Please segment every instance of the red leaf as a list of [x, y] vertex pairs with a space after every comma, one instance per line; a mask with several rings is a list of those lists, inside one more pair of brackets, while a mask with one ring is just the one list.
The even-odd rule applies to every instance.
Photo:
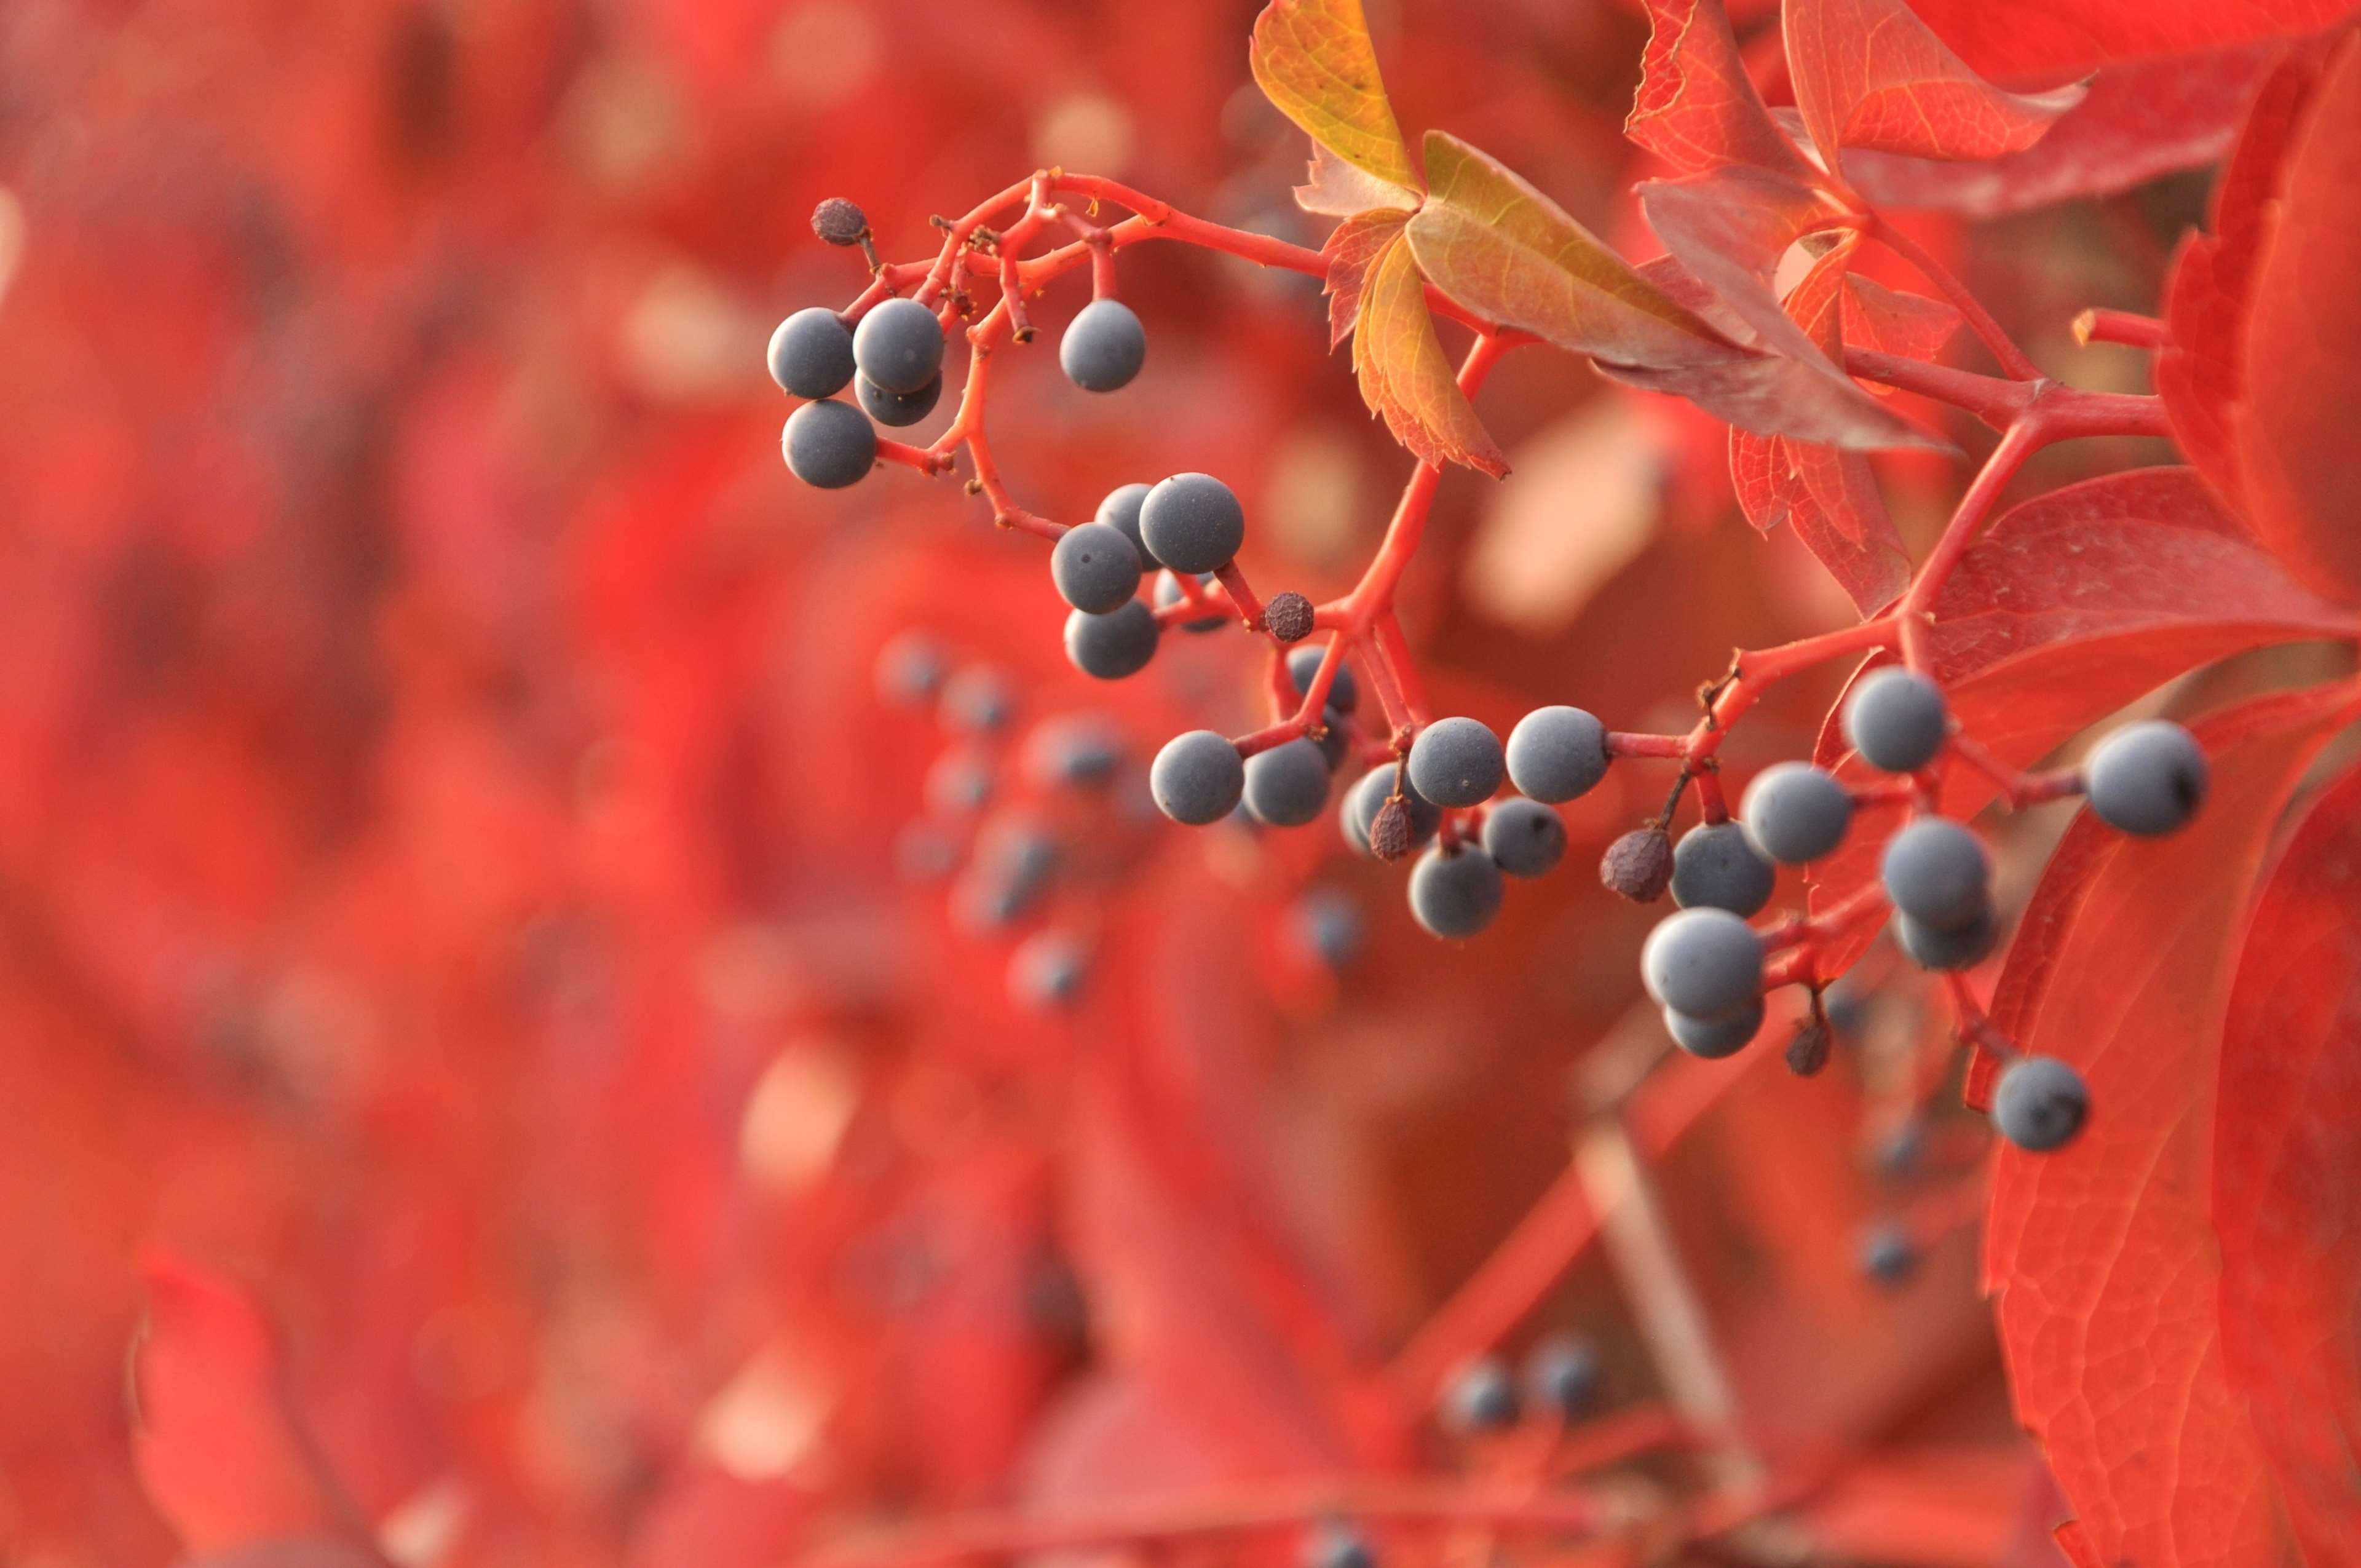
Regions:
[[2245, 396], [2233, 422], [2234, 445], [2250, 520], [2261, 538], [2306, 582], [2347, 602], [2361, 600], [2361, 534], [2352, 512], [2356, 468], [2351, 417], [2361, 398], [2361, 293], [2352, 286], [2353, 261], [2361, 252], [2361, 35], [2347, 40], [2322, 80], [2291, 146], [2257, 259], [2244, 345]]
[[369, 1540], [289, 1397], [280, 1353], [269, 1325], [253, 1301], [236, 1286], [172, 1257], [158, 1256], [146, 1266], [151, 1304], [145, 1332], [135, 1349], [132, 1385], [137, 1421], [135, 1456], [148, 1494], [192, 1552], [216, 1552], [301, 1537], [336, 1537], [366, 1545]]
[[2258, 89], [2213, 197], [2213, 234], [2192, 236], [2179, 248], [2163, 295], [2172, 343], [2156, 359], [2154, 378], [2179, 445], [2230, 506], [2244, 511], [2244, 486], [2230, 428], [2232, 411], [2242, 390], [2246, 305], [2263, 229], [2263, 209], [2276, 189], [2281, 162], [2321, 73], [2321, 61], [2311, 54], [2297, 54], [2278, 66]]
[[1842, 292], [1841, 341], [1858, 348], [1923, 360], [1934, 359], [1960, 326], [1962, 317], [1949, 303], [1921, 295], [1894, 290], [1868, 278], [1847, 271]]
[[1633, 108], [1625, 125], [1625, 135], [1684, 173], [1699, 173], [1730, 164], [1753, 165], [1812, 182], [1818, 172], [1775, 126], [1746, 71], [1721, 0], [1646, 0], [1652, 30]]
[[1422, 461], [1432, 465], [1462, 464], [1499, 478], [1509, 471], [1504, 458], [1463, 393], [1437, 336], [1425, 295], [1425, 282], [1404, 239], [1405, 225], [1393, 225], [1391, 234], [1379, 241], [1358, 289], [1358, 318], [1353, 338], [1354, 365], [1366, 405], [1383, 418], [1391, 434]]
[[2091, 1121], [2071, 1146], [2043, 1157], [2004, 1146], [1997, 1156], [1985, 1259], [2018, 1414], [2040, 1441], [2088, 1544], [2103, 1562], [2261, 1563], [2287, 1557], [2260, 1448], [2224, 1369], [2216, 1311], [2214, 1244], [2205, 1208], [2207, 1121], [2201, 1086], [2211, 1081], [2220, 1043], [2233, 930], [2245, 906], [2248, 883], [2235, 869], [2255, 865], [2306, 765], [2352, 705], [2349, 694], [2325, 688], [2255, 701], [2198, 727], [2215, 760], [2215, 792], [2192, 827], [2167, 840], [2115, 840], [2094, 855], [2081, 850], [2036, 891], [2033, 911], [2070, 902], [2070, 919], [2035, 924], [2036, 941], [2020, 938], [2008, 962], [2049, 967], [2028, 1017], [2014, 1020], [2023, 1048], [2076, 1065], [2092, 1091]]
[[2282, 56], [2285, 46], [2272, 40], [2234, 49], [2112, 65], [2092, 82], [2088, 94], [2030, 148], [1982, 161], [1954, 163], [1859, 150], [1846, 158], [1847, 179], [1861, 194], [1876, 204], [1939, 208], [1979, 217], [1997, 216], [2070, 199], [2115, 193], [2166, 173], [2212, 163], [2229, 147], [2259, 83]]
[[[1932, 642], [1936, 672], [1949, 688], [1952, 710], [1970, 735], [2014, 765], [2029, 766], [2089, 725], [2189, 669], [2255, 646], [2332, 635], [2349, 616], [2290, 582], [2271, 559], [2252, 546], [2190, 469], [2164, 467], [2110, 476], [2054, 491], [2012, 510], [1962, 558], [1938, 600]], [[1809, 870], [1811, 905], [1822, 909], [1873, 878], [1880, 844], [1864, 837]], [[1939, 801], [1948, 815], [1971, 816], [1994, 799], [1993, 786], [1971, 770], [1954, 768], [1944, 780]], [[1855, 777], [1866, 773], [1846, 750], [1832, 710], [1820, 736], [1815, 761]]]
[[2352, 13], [2352, 0], [2078, 0], [2069, 6], [2053, 0], [1914, 0], [1913, 10], [1977, 71], [2002, 82], [2054, 81], [2073, 77], [2112, 61], [2223, 49], [2319, 31]]
[[1784, 8], [1784, 41], [1796, 102], [1811, 137], [1830, 170], [1838, 169], [1843, 148], [1858, 148], [1945, 159], [1983, 159], [2022, 150], [2038, 141], [2056, 119], [2081, 100], [2083, 90], [2075, 86], [2036, 94], [2010, 93], [1980, 78], [1898, 0], [1788, 0]]
[[2361, 1452], [2361, 1343], [2354, 1332], [2361, 1304], [2361, 769], [2349, 773], [2312, 805], [2267, 882], [2248, 927], [2231, 994], [2214, 1111], [2213, 1217], [2223, 1254], [2221, 1311], [2229, 1373], [2279, 1480], [2298, 1534], [2314, 1563], [2340, 1562], [2361, 1539], [2361, 1495], [2354, 1486], [2355, 1453]]
[[1409, 214], [1403, 211], [1380, 208], [1359, 213], [1340, 223], [1322, 247], [1330, 266], [1325, 290], [1328, 296], [1332, 349], [1351, 335], [1358, 319], [1370, 266], [1399, 238]]

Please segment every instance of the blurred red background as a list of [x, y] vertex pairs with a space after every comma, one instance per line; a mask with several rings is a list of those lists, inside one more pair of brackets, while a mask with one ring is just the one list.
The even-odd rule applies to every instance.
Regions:
[[[15, 1], [0, 13], [0, 577], [11, 646], [0, 673], [0, 1557], [41, 1564], [162, 1563], [176, 1542], [134, 1476], [123, 1355], [144, 1310], [143, 1248], [246, 1282], [282, 1328], [298, 1404], [390, 1552], [413, 1563], [770, 1562], [843, 1519], [1405, 1462], [1352, 1414], [1387, 1363], [1566, 1166], [1570, 1067], [1627, 1014], [1642, 912], [1611, 905], [1580, 865], [1650, 808], [1661, 780], [1584, 803], [1571, 874], [1514, 894], [1499, 929], [1462, 948], [1415, 933], [1392, 873], [1348, 860], [1324, 828], [1290, 841], [1112, 825], [1054, 913], [1097, 951], [1083, 1005], [1048, 1022], [1007, 1002], [1007, 938], [967, 932], [893, 863], [942, 737], [872, 694], [878, 645], [915, 624], [1017, 676], [1025, 722], [1076, 707], [1113, 715], [1141, 754], [1179, 728], [1250, 717], [1260, 663], [1237, 638], [1179, 639], [1133, 687], [1091, 690], [1065, 666], [1038, 542], [997, 534], [957, 483], [892, 469], [826, 496], [785, 476], [761, 344], [785, 310], [851, 299], [862, 270], [807, 226], [820, 197], [858, 200], [896, 258], [932, 252], [928, 224], [1047, 162], [1120, 178], [1198, 214], [1317, 244], [1286, 198], [1305, 150], [1246, 76], [1250, 3], [1162, 5], [1018, 0]], [[1523, 355], [1482, 404], [1519, 473], [1506, 488], [1455, 472], [1402, 608], [1445, 706], [1496, 718], [1558, 699], [1646, 728], [1747, 646], [1834, 624], [1842, 600], [1790, 539], [1757, 540], [1729, 510], [1719, 428], [1604, 388], [1571, 358]], [[1989, 1561], [2026, 1484], [1961, 1237], [1898, 1295], [1855, 1277], [1855, 1228], [1911, 1196], [1864, 1171], [1916, 1014], [1899, 1007], [1842, 1070], [1806, 1085], [1763, 1065], [1668, 1165], [1677, 1227], [1762, 1442], [1969, 1444], [1987, 1468], [1934, 1471], [1960, 1562]], [[1356, 575], [1410, 462], [1364, 413], [1310, 281], [1156, 246], [1122, 261], [1151, 343], [1148, 373], [1114, 399], [1067, 387], [1048, 347], [1078, 299], [1053, 297], [996, 401], [1000, 460], [1030, 507], [1078, 518], [1115, 483], [1205, 468], [1246, 498], [1257, 582], [1323, 595]], [[1402, 118], [1464, 133], [1627, 242], [1631, 158], [1619, 134], [1646, 25], [1620, 4], [1371, 5]], [[2152, 295], [2164, 193], [2009, 229], [1982, 256], [2031, 323]], [[1656, 1376], [1608, 1268], [1589, 1259], [1508, 1332], [1579, 1325], [1610, 1348], [1616, 1400], [1646, 1398]], [[1332, 978], [1289, 935], [1293, 899], [1338, 887], [1367, 911], [1370, 953]], [[1822, 687], [1782, 693], [1739, 764], [1807, 750]], [[1949, 471], [1931, 461], [1896, 493], [1914, 540]]]

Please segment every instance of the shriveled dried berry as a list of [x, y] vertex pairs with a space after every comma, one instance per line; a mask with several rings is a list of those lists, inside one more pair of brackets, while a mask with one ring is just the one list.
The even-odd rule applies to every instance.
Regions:
[[1663, 896], [1671, 880], [1674, 854], [1669, 836], [1660, 828], [1642, 828], [1621, 836], [1609, 845], [1600, 862], [1600, 882], [1611, 891], [1636, 903], [1651, 903]]
[[1271, 635], [1281, 643], [1294, 643], [1311, 633], [1313, 628], [1313, 607], [1307, 597], [1292, 591], [1281, 591], [1268, 601], [1265, 608], [1265, 626]]
[[870, 226], [862, 208], [848, 199], [832, 197], [821, 201], [815, 208], [811, 220], [814, 232], [824, 242], [833, 246], [849, 247], [858, 244]]

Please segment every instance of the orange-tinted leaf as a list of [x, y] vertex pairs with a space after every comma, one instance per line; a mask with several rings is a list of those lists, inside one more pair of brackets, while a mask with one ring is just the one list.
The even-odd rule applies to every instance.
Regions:
[[2354, 1486], [2355, 1457], [2361, 1447], [2361, 770], [2352, 771], [2313, 804], [2266, 883], [2246, 932], [2230, 998], [2214, 1109], [2213, 1212], [2223, 1256], [2221, 1307], [2226, 1360], [2312, 1563], [2336, 1563], [2361, 1536], [2361, 1491]]
[[2305, 582], [2348, 603], [2361, 601], [2361, 526], [2356, 526], [2355, 498], [2361, 472], [2352, 429], [2353, 410], [2361, 403], [2361, 291], [2354, 287], [2355, 258], [2361, 256], [2361, 38], [2348, 39], [2319, 84], [2288, 156], [2257, 259], [2244, 343], [2244, 395], [2232, 425], [2248, 519], [2260, 537]]
[[1643, 182], [1638, 189], [1647, 219], [1675, 261], [1718, 304], [1713, 324], [1741, 335], [1760, 356], [1664, 371], [1611, 369], [1619, 378], [1691, 398], [1710, 411], [1743, 428], [1854, 450], [1946, 444], [1903, 420], [1844, 374], [1787, 314], [1773, 286], [1778, 262], [1795, 239], [1836, 225], [1846, 214], [1815, 192], [1784, 176], [1751, 168], [1732, 167], [1683, 180]]
[[1946, 302], [1892, 289], [1871, 279], [1846, 272], [1841, 297], [1842, 342], [1853, 347], [1917, 359], [1934, 359], [1962, 323], [1959, 312]]
[[1424, 280], [1399, 231], [1370, 259], [1360, 292], [1359, 322], [1354, 335], [1353, 360], [1366, 404], [1383, 418], [1395, 438], [1425, 463], [1459, 463], [1499, 477], [1507, 473], [1506, 462], [1456, 384], [1455, 374], [1439, 342], [1425, 298]]
[[1652, 32], [1643, 59], [1642, 78], [1625, 129], [1627, 137], [1685, 173], [1697, 173], [1732, 163], [1773, 169], [1809, 182], [1817, 172], [1773, 123], [1746, 71], [1721, 0], [1646, 0]]
[[2069, 6], [2051, 0], [1913, 0], [1912, 10], [1977, 71], [2002, 82], [2056, 81], [2077, 76], [2111, 62], [2228, 48], [2318, 31], [2352, 14], [2352, 0], [2078, 0]]
[[2045, 962], [2049, 978], [2029, 1016], [2015, 1021], [2023, 1047], [2074, 1064], [2091, 1088], [2091, 1120], [2072, 1146], [2043, 1157], [2003, 1147], [1997, 1157], [1985, 1258], [2019, 1418], [2037, 1434], [2088, 1542], [2102, 1562], [2261, 1563], [2291, 1561], [2262, 1453], [2223, 1362], [2216, 1297], [2218, 1268], [2205, 1190], [2210, 1120], [2204, 1093], [2218, 1059], [2233, 940], [2250, 885], [2238, 870], [2257, 865], [2289, 795], [2351, 700], [2344, 692], [2318, 691], [2264, 698], [2199, 726], [2216, 763], [2214, 793], [2192, 826], [2164, 840], [2123, 840], [2078, 855], [2036, 893], [2033, 908], [2070, 902], [2071, 918], [2038, 927], [2056, 946], [2013, 948], [2009, 963]]
[[1373, 176], [1347, 162], [1320, 143], [1314, 142], [1306, 183], [1293, 189], [1298, 207], [1312, 214], [1345, 218], [1374, 210], [1389, 209], [1406, 214], [1420, 205], [1419, 192]]
[[338, 1537], [364, 1543], [368, 1540], [291, 1400], [273, 1331], [255, 1303], [237, 1287], [177, 1259], [159, 1256], [146, 1267], [150, 1304], [145, 1332], [136, 1347], [132, 1373], [137, 1466], [150, 1498], [192, 1552], [217, 1552], [302, 1537]]
[[1860, 148], [1943, 159], [1985, 159], [2031, 147], [2083, 93], [2079, 86], [2029, 95], [2004, 92], [1977, 75], [1898, 0], [1788, 0], [1784, 8], [1784, 41], [1796, 102], [1814, 144], [1830, 169], [1838, 168], [1843, 148]]
[[1423, 147], [1432, 185], [1426, 201], [1408, 225], [1409, 242], [1420, 269], [1448, 296], [1487, 319], [1529, 331], [1562, 347], [1623, 364], [1669, 367], [1740, 357], [1723, 334], [1657, 288], [1538, 190], [1481, 151], [1442, 132], [1429, 132]]
[[1324, 291], [1328, 295], [1332, 348], [1350, 336], [1357, 322], [1370, 268], [1387, 251], [1399, 243], [1407, 213], [1379, 207], [1348, 217], [1333, 231], [1322, 249], [1330, 265]]
[[1344, 161], [1392, 185], [1415, 187], [1417, 181], [1383, 85], [1359, 0], [1270, 0], [1253, 28], [1250, 64], [1255, 80], [1276, 107]]
[[2276, 190], [2283, 159], [2322, 72], [2321, 59], [2301, 51], [2283, 61], [2259, 87], [2213, 197], [2211, 234], [2191, 236], [2179, 249], [2166, 284], [2165, 302], [2171, 343], [2156, 359], [2155, 381], [2179, 445], [2228, 504], [2244, 513], [2245, 489], [2230, 425], [2243, 387], [2246, 307], [2264, 228], [2264, 208]]

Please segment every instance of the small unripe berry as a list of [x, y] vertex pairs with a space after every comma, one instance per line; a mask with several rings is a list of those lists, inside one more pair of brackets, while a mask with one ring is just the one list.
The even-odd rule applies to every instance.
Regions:
[[2093, 750], [2085, 767], [2086, 788], [2092, 811], [2102, 820], [2122, 831], [2145, 836], [2171, 833], [2186, 824], [2206, 798], [2211, 773], [2202, 749], [2187, 729], [2168, 721], [2151, 720], [2130, 725], [2111, 734]]
[[1577, 707], [1554, 705], [1529, 712], [1512, 729], [1505, 748], [1505, 766], [1510, 780], [1523, 795], [1549, 804], [1561, 804], [1587, 793], [1603, 778], [1610, 760], [1606, 749], [1607, 728], [1594, 716]]
[[1316, 744], [1307, 739], [1295, 739], [1256, 754], [1246, 761], [1244, 795], [1245, 807], [1258, 820], [1271, 827], [1299, 827], [1316, 819], [1325, 805], [1332, 776], [1326, 760]]
[[786, 420], [782, 435], [783, 452], [791, 472], [806, 484], [821, 488], [841, 488], [857, 482], [870, 472], [877, 453], [874, 429], [859, 410], [839, 400], [818, 400], [799, 406]]
[[1154, 486], [1141, 506], [1141, 532], [1150, 554], [1174, 571], [1213, 573], [1230, 563], [1243, 541], [1245, 526], [1243, 510], [1234, 493], [1217, 478], [1202, 473], [1185, 473], [1169, 477]]
[[1447, 808], [1480, 805], [1498, 790], [1504, 773], [1501, 742], [1488, 727], [1472, 718], [1450, 717], [1433, 721], [1419, 732], [1408, 755], [1410, 783], [1425, 798]]
[[1137, 552], [1120, 530], [1109, 524], [1093, 521], [1070, 529], [1059, 538], [1051, 554], [1050, 567], [1054, 587], [1071, 607], [1097, 616], [1112, 613], [1134, 598], [1143, 571]]
[[857, 245], [869, 227], [865, 215], [858, 205], [844, 198], [833, 197], [821, 201], [815, 208], [811, 220], [813, 230], [819, 238], [831, 246], [847, 247]]
[[1843, 785], [1830, 773], [1804, 762], [1787, 762], [1767, 768], [1751, 782], [1742, 798], [1740, 815], [1747, 835], [1761, 853], [1782, 864], [1799, 865], [1822, 858], [1841, 844], [1850, 821], [1853, 805]]
[[1462, 1435], [1496, 1432], [1515, 1425], [1519, 1413], [1516, 1388], [1506, 1366], [1498, 1358], [1487, 1356], [1467, 1365], [1456, 1375], [1445, 1393], [1443, 1413], [1447, 1425]]
[[1657, 1003], [1699, 1020], [1723, 1019], [1759, 1003], [1764, 949], [1761, 938], [1739, 916], [1717, 908], [1682, 909], [1659, 924], [1643, 945], [1641, 959], [1643, 985]]
[[1651, 827], [1632, 830], [1611, 842], [1600, 863], [1600, 881], [1608, 889], [1633, 902], [1651, 903], [1662, 896], [1669, 883], [1673, 868], [1673, 850], [1669, 838], [1663, 828]]
[[852, 335], [834, 312], [812, 306], [791, 313], [778, 324], [768, 342], [767, 361], [770, 374], [782, 389], [796, 397], [817, 400], [834, 396], [854, 377]]
[[1421, 926], [1434, 937], [1461, 940], [1475, 936], [1490, 924], [1501, 905], [1503, 888], [1500, 870], [1488, 856], [1469, 844], [1448, 850], [1440, 844], [1427, 848], [1413, 868], [1407, 886], [1410, 907]]
[[1566, 848], [1567, 837], [1564, 823], [1554, 809], [1521, 796], [1511, 796], [1494, 805], [1487, 813], [1482, 830], [1483, 847], [1503, 872], [1528, 880], [1544, 875], [1561, 862]]
[[1993, 1091], [1991, 1117], [2003, 1137], [2028, 1152], [2049, 1152], [2074, 1139], [2083, 1124], [2089, 1109], [2088, 1091], [2081, 1076], [2070, 1066], [2053, 1058], [2036, 1056], [2019, 1059], [2003, 1070]]
[[862, 316], [852, 333], [854, 355], [859, 369], [884, 391], [903, 394], [917, 393], [940, 372], [945, 345], [941, 327], [933, 311], [915, 299], [896, 297], [881, 301]]
[[1275, 595], [1266, 603], [1264, 620], [1266, 629], [1274, 639], [1282, 644], [1296, 643], [1311, 633], [1314, 626], [1314, 608], [1306, 596], [1291, 591], [1283, 591]]
[[1725, 909], [1742, 917], [1755, 915], [1768, 901], [1775, 885], [1776, 871], [1773, 864], [1755, 850], [1743, 829], [1734, 821], [1701, 825], [1685, 833], [1675, 847], [1670, 890], [1675, 903], [1684, 907], [1709, 906]]
[[1925, 675], [1898, 667], [1883, 667], [1862, 677], [1846, 699], [1841, 724], [1847, 740], [1869, 764], [1888, 773], [1911, 773], [1927, 765], [1940, 749], [1948, 730], [1948, 713], [1941, 688]]
[[1150, 791], [1158, 806], [1170, 818], [1185, 825], [1202, 826], [1221, 820], [1239, 805], [1245, 784], [1245, 763], [1231, 740], [1215, 731], [1201, 729], [1179, 735], [1160, 749], [1150, 768]]
[[1767, 1010], [1759, 996], [1752, 1005], [1720, 1018], [1700, 1019], [1670, 1007], [1663, 1009], [1666, 1028], [1676, 1045], [1688, 1053], [1705, 1059], [1717, 1059], [1732, 1055], [1751, 1043], [1760, 1031]]
[[1162, 630], [1145, 601], [1128, 598], [1111, 613], [1097, 616], [1076, 609], [1068, 616], [1063, 641], [1071, 663], [1082, 673], [1103, 680], [1119, 680], [1137, 673], [1153, 659]]
[[1093, 301], [1076, 314], [1060, 339], [1060, 365], [1075, 386], [1092, 392], [1111, 392], [1128, 385], [1143, 366], [1146, 348], [1144, 330], [1136, 313], [1128, 306], [1113, 298]]

